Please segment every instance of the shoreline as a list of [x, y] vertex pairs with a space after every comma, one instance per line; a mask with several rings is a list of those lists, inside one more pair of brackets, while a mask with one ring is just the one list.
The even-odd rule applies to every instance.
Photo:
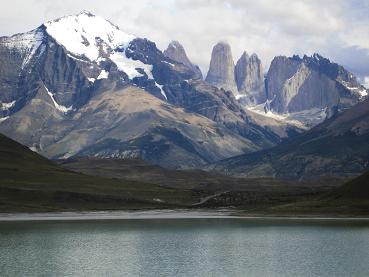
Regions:
[[145, 210], [141, 211], [96, 211], [74, 212], [54, 212], [32, 213], [0, 213], [0, 223], [7, 222], [45, 221], [89, 221], [124, 220], [146, 220], [165, 219], [169, 220], [182, 219], [234, 219], [257, 220], [280, 220], [309, 221], [364, 221], [369, 222], [369, 217], [351, 216], [335, 216], [326, 214], [316, 215], [292, 215], [284, 214], [286, 215], [239, 214], [234, 210], [203, 210], [199, 211], [187, 210]]

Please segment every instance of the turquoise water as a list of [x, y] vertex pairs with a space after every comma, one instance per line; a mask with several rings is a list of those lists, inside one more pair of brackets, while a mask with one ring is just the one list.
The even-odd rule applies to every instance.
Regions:
[[255, 219], [197, 219], [152, 219], [104, 221], [44, 222], [0, 222], [0, 276], [222, 276], [353, 276], [369, 276], [369, 224], [342, 221], [325, 223], [315, 221]]

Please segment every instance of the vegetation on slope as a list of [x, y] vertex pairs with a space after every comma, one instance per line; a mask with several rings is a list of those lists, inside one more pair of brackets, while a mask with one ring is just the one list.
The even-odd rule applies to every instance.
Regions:
[[195, 195], [189, 190], [173, 189], [140, 182], [91, 176], [73, 172], [60, 167], [22, 145], [0, 134], [0, 211], [38, 211], [61, 210], [75, 210], [126, 209], [176, 207], [190, 204], [199, 200], [199, 196]]

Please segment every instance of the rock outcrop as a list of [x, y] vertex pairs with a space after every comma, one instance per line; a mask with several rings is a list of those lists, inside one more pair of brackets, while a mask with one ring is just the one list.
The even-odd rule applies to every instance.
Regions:
[[193, 64], [189, 59], [183, 46], [177, 41], [172, 41], [168, 46], [166, 50], [163, 51], [164, 56], [165, 56], [177, 62], [181, 63], [195, 71], [199, 79], [202, 79], [202, 74], [200, 68], [196, 65]]
[[235, 67], [230, 47], [227, 43], [219, 42], [213, 49], [208, 73], [205, 80], [210, 84], [223, 89], [232, 91], [235, 96], [243, 106], [256, 105], [266, 101], [263, 67], [261, 61], [255, 53], [249, 56], [245, 51], [238, 60]]
[[237, 85], [238, 91], [240, 96], [243, 97], [246, 104], [258, 104], [262, 103], [266, 101], [266, 96], [264, 86], [264, 74], [262, 65], [261, 61], [256, 54], [252, 54], [249, 58], [248, 53], [244, 52], [236, 64], [235, 71], [235, 78]]
[[[273, 59], [266, 78], [264, 78], [262, 63], [255, 53], [249, 57], [245, 51], [238, 61], [234, 69], [234, 79], [232, 73], [233, 63], [231, 51], [229, 45], [220, 43], [214, 47], [208, 75], [205, 81], [217, 87], [231, 90], [238, 101], [245, 109], [251, 112], [256, 112], [261, 116], [265, 116], [301, 129], [309, 129], [321, 123], [335, 114], [353, 106], [367, 98], [369, 91], [359, 83], [354, 75], [341, 66], [317, 54], [310, 57], [305, 55], [302, 59], [296, 55], [292, 57], [278, 56]], [[235, 82], [237, 87], [233, 88]]]
[[355, 76], [340, 66], [315, 53], [312, 57], [305, 56], [302, 58], [295, 56], [289, 58], [282, 56], [274, 58], [269, 69], [266, 80], [266, 86], [267, 96], [270, 101], [271, 110], [281, 114], [298, 112], [315, 108], [341, 111], [353, 106], [366, 97], [368, 93], [365, 88], [358, 83]]
[[211, 57], [208, 74], [207, 75], [205, 81], [212, 85], [216, 86], [216, 87], [231, 91], [236, 95], [238, 91], [235, 79], [235, 68], [234, 61], [232, 56], [231, 49], [229, 44], [224, 42], [220, 42], [214, 46], [212, 52]]

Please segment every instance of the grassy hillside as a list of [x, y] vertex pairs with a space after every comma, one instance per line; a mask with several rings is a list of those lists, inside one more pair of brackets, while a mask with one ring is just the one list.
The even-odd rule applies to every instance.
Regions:
[[[27, 148], [6, 137], [0, 135], [0, 212], [14, 212], [86, 210], [137, 209], [193, 207], [205, 207], [209, 208], [226, 207], [233, 207], [250, 214], [279, 214], [290, 215], [313, 214], [348, 215], [369, 215], [368, 174], [355, 179], [341, 187], [332, 189], [332, 185], [327, 185], [333, 180], [323, 180], [319, 183], [301, 183], [261, 178], [234, 178], [197, 170], [185, 171], [179, 171], [167, 170], [138, 160], [86, 159], [63, 161], [62, 166], [58, 165], [31, 151]], [[200, 199], [207, 199], [203, 203]]]
[[64, 169], [53, 163], [22, 145], [0, 134], [0, 211], [38, 211], [57, 210], [112, 209], [156, 208], [188, 205], [199, 200], [201, 195], [196, 195], [189, 190], [167, 188], [156, 185], [133, 181], [89, 176]]
[[289, 190], [296, 187], [303, 188], [315, 186], [315, 184], [301, 182], [297, 184], [295, 181], [284, 181], [271, 178], [236, 178], [229, 176], [219, 174], [215, 172], [209, 172], [201, 170], [173, 170], [154, 165], [139, 159], [106, 159], [81, 157], [64, 160], [57, 161], [63, 168], [88, 175], [104, 177], [110, 177], [120, 179], [126, 179], [140, 182], [157, 184], [163, 186], [173, 188], [184, 188], [194, 190], [203, 190], [213, 194], [222, 191], [231, 191], [256, 190], [263, 191], [275, 189], [284, 189]]
[[292, 214], [290, 213], [299, 214], [310, 214], [341, 216], [369, 216], [369, 172], [368, 172], [352, 180], [337, 188], [331, 190], [316, 197], [312, 197], [303, 201], [298, 201], [294, 203], [290, 203], [285, 205], [281, 205], [269, 208], [266, 212], [273, 213]]
[[170, 188], [184, 189], [188, 189], [199, 193], [211, 195], [206, 202], [199, 206], [208, 208], [225, 207], [233, 207], [241, 209], [262, 209], [276, 205], [291, 203], [329, 191], [333, 187], [337, 187], [343, 180], [335, 178], [321, 180], [318, 182], [301, 182], [281, 180], [270, 178], [236, 178], [215, 173], [198, 170], [170, 170], [153, 165], [141, 160], [135, 159], [110, 159], [88, 158], [85, 157], [59, 161], [60, 165], [65, 168], [76, 172], [103, 177], [110, 177], [128, 179], [133, 181], [157, 184]]
[[350, 199], [369, 200], [369, 172], [366, 172], [366, 173], [356, 178], [342, 186], [336, 189], [329, 194], [332, 198]]

